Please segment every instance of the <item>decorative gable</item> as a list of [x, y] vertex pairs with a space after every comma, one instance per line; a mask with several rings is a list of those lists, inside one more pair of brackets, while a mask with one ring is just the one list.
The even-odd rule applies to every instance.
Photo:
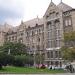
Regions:
[[51, 15], [55, 14], [56, 12], [58, 14], [57, 10], [58, 11], [59, 10], [57, 6], [52, 2], [51, 2], [44, 16], [45, 17], [47, 18], [48, 17]]

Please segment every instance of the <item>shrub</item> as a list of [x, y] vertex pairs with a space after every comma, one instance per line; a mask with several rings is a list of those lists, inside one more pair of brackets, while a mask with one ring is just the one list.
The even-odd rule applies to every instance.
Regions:
[[7, 64], [9, 65], [13, 65], [15, 58], [13, 55], [7, 55]]
[[2, 68], [2, 64], [0, 62], [0, 71]]
[[17, 55], [19, 56], [15, 56], [15, 59], [13, 65], [16, 66], [22, 67], [25, 66], [29, 66], [33, 65], [33, 58], [31, 56], [27, 55]]
[[25, 66], [32, 66], [33, 64], [33, 57], [29, 55], [16, 55], [16, 56], [5, 54], [7, 53], [0, 53], [0, 64], [3, 66], [11, 65], [16, 66], [22, 67]]
[[2, 66], [6, 66], [7, 64], [7, 55], [3, 53], [0, 53], [0, 63]]
[[24, 57], [19, 55], [14, 57], [16, 58], [15, 59], [13, 65], [16, 66], [23, 67], [24, 65]]
[[5, 66], [8, 64], [8, 65], [12, 65], [14, 61], [14, 56], [3, 53], [0, 53], [0, 65]]

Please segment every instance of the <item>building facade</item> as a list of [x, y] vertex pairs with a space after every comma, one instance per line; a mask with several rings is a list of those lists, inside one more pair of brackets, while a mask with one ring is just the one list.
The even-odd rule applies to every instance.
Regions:
[[35, 54], [39, 52], [42, 53], [44, 53], [45, 59], [44, 58], [44, 63], [45, 63], [49, 65], [57, 65], [58, 67], [59, 63], [61, 66], [63, 62], [60, 50], [61, 48], [64, 44], [63, 39], [64, 41], [64, 37], [63, 33], [66, 32], [75, 31], [75, 9], [62, 2], [57, 5], [55, 5], [51, 0], [51, 2], [48, 8], [43, 17], [44, 18], [39, 19], [38, 17], [29, 21], [25, 22], [22, 21], [21, 23], [18, 27], [14, 28], [16, 30], [12, 30], [14, 29], [7, 31], [5, 37], [6, 35], [6, 39], [5, 39], [6, 41], [15, 42], [20, 42], [24, 44], [28, 47], [28, 53], [33, 54]]

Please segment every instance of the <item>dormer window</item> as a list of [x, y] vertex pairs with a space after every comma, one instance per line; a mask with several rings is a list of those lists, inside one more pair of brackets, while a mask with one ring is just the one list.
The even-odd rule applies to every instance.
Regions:
[[57, 16], [60, 14], [57, 12], [56, 15]]
[[59, 19], [57, 19], [56, 18], [55, 23], [58, 23], [59, 21]]
[[49, 17], [47, 14], [46, 19]]
[[36, 24], [36, 28], [38, 26], [37, 22]]
[[27, 27], [30, 28], [30, 26]]

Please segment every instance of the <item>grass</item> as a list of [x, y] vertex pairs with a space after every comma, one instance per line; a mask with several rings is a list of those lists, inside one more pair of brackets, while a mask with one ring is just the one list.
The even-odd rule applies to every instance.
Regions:
[[19, 67], [15, 67], [9, 66], [8, 67], [4, 67], [1, 71], [0, 69], [0, 74], [4, 73], [5, 75], [5, 73], [8, 74], [50, 74], [61, 73], [65, 73], [65, 71], [63, 70], [55, 70], [43, 69], [30, 68]]

